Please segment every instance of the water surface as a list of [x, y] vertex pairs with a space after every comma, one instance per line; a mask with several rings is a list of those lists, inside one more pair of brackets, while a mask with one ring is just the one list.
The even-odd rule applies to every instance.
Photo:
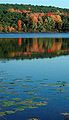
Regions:
[[69, 120], [69, 39], [67, 38], [0, 38], [0, 120], [29, 120], [33, 118], [37, 118], [40, 120]]
[[65, 33], [55, 33], [57, 32], [53, 33], [48, 33], [50, 32], [46, 33], [42, 33], [40, 32], [38, 33], [0, 33], [0, 38], [69, 38], [69, 32]]

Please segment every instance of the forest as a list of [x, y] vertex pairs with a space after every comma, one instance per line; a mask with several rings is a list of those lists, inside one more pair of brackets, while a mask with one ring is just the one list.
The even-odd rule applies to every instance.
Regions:
[[69, 9], [63, 9], [56, 7], [48, 6], [50, 7], [46, 6], [42, 6], [26, 5], [20, 4], [22, 5], [16, 4], [0, 4], [0, 33], [3, 32], [7, 32], [5, 33], [12, 32], [21, 32], [19, 33], [26, 32], [69, 32]]

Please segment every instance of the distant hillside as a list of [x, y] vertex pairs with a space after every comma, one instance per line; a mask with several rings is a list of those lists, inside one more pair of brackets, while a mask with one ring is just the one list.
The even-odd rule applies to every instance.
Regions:
[[20, 4], [22, 5], [16, 4], [0, 4], [0, 12], [2, 10], [6, 10], [10, 8], [12, 8], [22, 10], [27, 10], [31, 9], [33, 13], [34, 12], [46, 12], [44, 13], [49, 12], [57, 12], [59, 9], [60, 12], [64, 12], [69, 13], [69, 9], [64, 9], [56, 7], [52, 6], [54, 7], [50, 6], [49, 7], [47, 6], [41, 6], [35, 5], [37, 6], [32, 5], [28, 4], [30, 5], [26, 5]]
[[20, 4], [22, 5], [17, 4], [13, 5], [14, 4], [0, 4], [0, 32], [69, 32], [69, 9], [63, 9], [56, 7], [46, 6], [42, 6], [26, 5]]

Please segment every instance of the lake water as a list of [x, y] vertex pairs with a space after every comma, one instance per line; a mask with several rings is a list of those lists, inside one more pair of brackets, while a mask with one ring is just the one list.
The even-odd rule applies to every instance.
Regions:
[[14, 38], [18, 36], [16, 35], [12, 37], [7, 37], [7, 35], [5, 39], [2, 33], [2, 39], [0, 35], [0, 120], [69, 120], [69, 39], [67, 35], [66, 39], [63, 35], [60, 38], [56, 36], [57, 37], [52, 36], [51, 38], [47, 36], [42, 38], [38, 37], [30, 37], [29, 39], [28, 35], [26, 39], [26, 37], [21, 38], [23, 37]]

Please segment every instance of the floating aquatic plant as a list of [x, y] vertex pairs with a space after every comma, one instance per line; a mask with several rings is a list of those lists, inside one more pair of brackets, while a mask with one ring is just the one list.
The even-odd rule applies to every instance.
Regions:
[[39, 120], [39, 118], [29, 118], [31, 119], [27, 119], [30, 120]]
[[66, 96], [65, 99], [68, 100], [69, 100], [69, 96]]
[[12, 98], [13, 101], [18, 101], [22, 99], [19, 98]]
[[69, 113], [67, 112], [63, 113], [60, 113], [65, 116], [69, 116]]
[[0, 112], [0, 116], [2, 116], [6, 115], [5, 112]]
[[35, 94], [34, 93], [33, 91], [27, 91], [26, 94], [31, 95]]
[[30, 106], [27, 108], [32, 108], [33, 109], [38, 107], [36, 106]]
[[16, 108], [16, 111], [23, 111], [25, 107], [24, 106], [20, 106]]
[[30, 86], [28, 85], [22, 85], [23, 88], [28, 88]]
[[5, 114], [14, 114], [16, 112], [12, 110], [13, 111], [10, 110], [9, 111], [5, 111]]
[[26, 79], [28, 80], [25, 80], [25, 82], [34, 82], [30, 79]]
[[35, 102], [35, 105], [38, 106], [44, 106], [48, 104], [48, 102], [44, 102], [43, 101], [39, 102]]
[[[44, 106], [48, 104], [46, 101], [48, 99], [44, 98], [42, 97], [44, 96], [37, 96], [37, 91], [39, 94], [39, 88], [41, 87], [40, 84], [44, 85], [46, 83], [42, 82], [41, 81], [41, 84], [39, 80], [37, 84], [35, 81], [34, 81], [33, 81], [30, 77], [25, 79], [23, 80], [24, 79], [17, 80], [19, 79], [15, 80], [11, 80], [13, 79], [9, 80], [11, 81], [4, 79], [4, 82], [3, 80], [1, 84], [3, 89], [3, 90], [1, 88], [0, 90], [1, 94], [3, 91], [4, 90], [4, 95], [3, 93], [1, 100], [2, 98], [1, 105], [4, 111], [2, 111], [0, 112], [0, 116], [8, 115], [10, 114], [14, 114], [15, 112], [22, 111], [28, 109], [35, 109], [41, 106]], [[22, 93], [23, 93], [25, 92], [29, 98], [23, 98]], [[31, 82], [32, 83], [35, 82], [33, 83], [35, 84], [31, 86]], [[31, 96], [35, 95], [34, 96], [34, 97]], [[16, 89], [15, 87], [16, 84]], [[35, 120], [34, 117], [33, 119]], [[21, 91], [21, 95], [20, 93]], [[19, 98], [18, 96], [19, 94]], [[8, 99], [7, 97], [8, 95]]]
[[14, 105], [14, 101], [3, 101], [3, 106], [8, 107]]

